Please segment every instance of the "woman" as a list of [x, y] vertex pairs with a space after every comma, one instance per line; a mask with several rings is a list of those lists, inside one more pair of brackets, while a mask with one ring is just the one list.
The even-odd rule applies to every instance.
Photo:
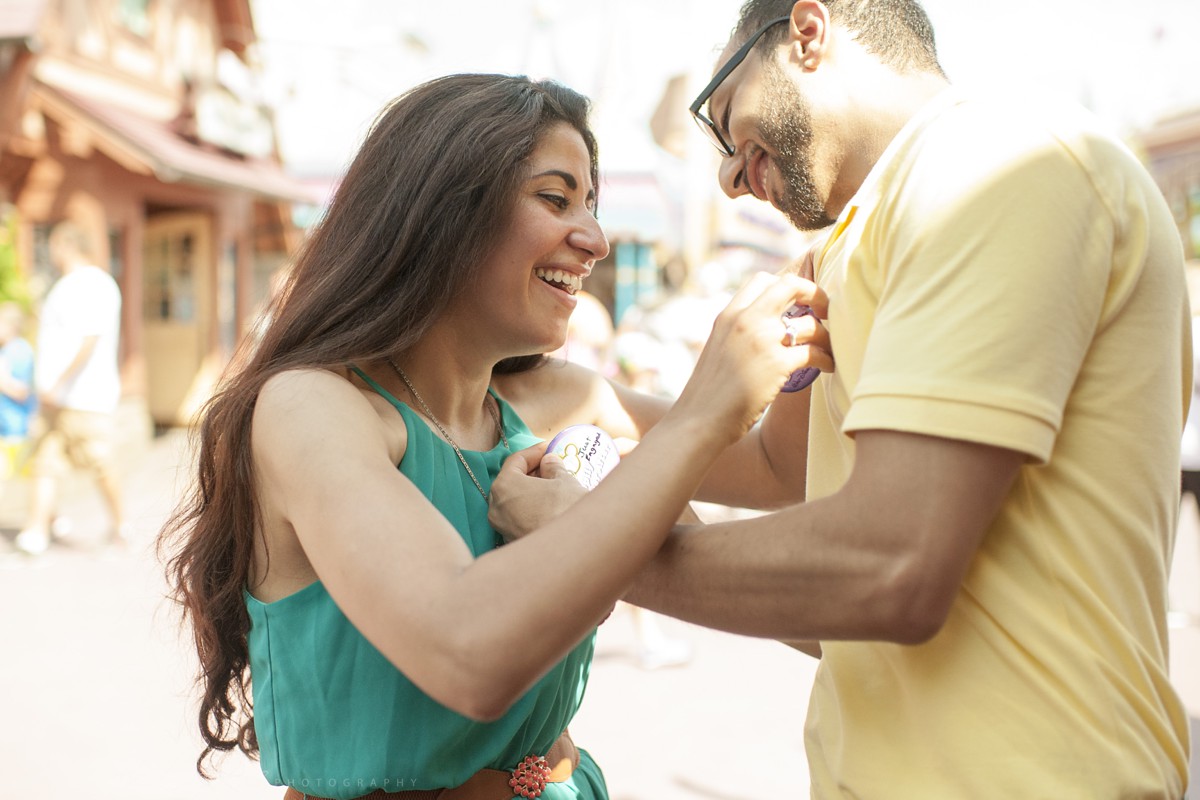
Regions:
[[401, 96], [379, 117], [299, 258], [257, 349], [226, 380], [202, 417], [197, 486], [163, 531], [174, 587], [193, 625], [202, 671], [201, 731], [207, 745], [199, 766], [215, 750], [257, 753], [270, 783], [292, 787], [287, 797], [354, 798], [382, 789], [402, 798], [605, 798], [601, 771], [564, 733], [584, 691], [595, 626], [658, 546], [717, 455], [745, 433], [793, 368], [809, 362], [808, 349], [785, 347], [778, 315], [794, 301], [811, 302], [811, 283], [762, 277], [739, 293], [717, 324], [688, 389], [603, 485], [529, 538], [505, 546], [487, 521], [489, 487], [506, 457], [572, 423], [593, 421], [636, 434], [664, 409], [623, 403], [600, 378], [579, 367], [547, 366], [540, 354], [561, 347], [580, 283], [609, 249], [595, 218], [597, 160], [585, 99], [560, 85], [494, 74], [438, 78]]

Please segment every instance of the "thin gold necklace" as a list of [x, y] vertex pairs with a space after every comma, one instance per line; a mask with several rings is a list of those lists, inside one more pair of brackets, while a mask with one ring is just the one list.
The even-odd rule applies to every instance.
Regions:
[[[396, 365], [392, 358], [386, 360], [402, 380], [424, 413], [434, 425], [442, 436], [451, 446], [465, 470], [485, 501], [490, 501], [489, 494], [483, 489], [481, 484], [468, 464], [461, 450], [446, 429], [433, 413], [417, 391], [404, 371]], [[498, 434], [506, 450], [512, 451], [503, 429], [498, 413], [491, 403], [487, 403], [485, 398], [485, 404], [495, 423]]]

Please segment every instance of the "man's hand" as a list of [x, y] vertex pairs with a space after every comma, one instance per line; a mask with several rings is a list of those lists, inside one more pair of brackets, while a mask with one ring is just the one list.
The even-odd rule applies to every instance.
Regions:
[[508, 542], [523, 537], [543, 525], [579, 500], [587, 491], [557, 456], [545, 453], [547, 444], [543, 443], [514, 453], [506, 460], [492, 486], [490, 499], [489, 522]]

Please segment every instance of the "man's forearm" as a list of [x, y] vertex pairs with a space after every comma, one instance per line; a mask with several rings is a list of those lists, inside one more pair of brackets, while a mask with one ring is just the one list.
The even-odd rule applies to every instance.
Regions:
[[853, 475], [842, 490], [830, 496], [749, 519], [704, 526], [677, 526], [625, 596], [631, 602], [683, 620], [739, 634], [782, 640], [874, 640], [918, 644], [936, 633], [944, 622], [974, 555], [1026, 457], [1015, 451], [899, 432], [863, 431], [857, 438], [858, 457]]
[[817, 659], [822, 658], [822, 651], [820, 641], [804, 640], [782, 640], [782, 644], [786, 645], [798, 651]]
[[[817, 639], [833, 626], [850, 624], [849, 617], [838, 620], [837, 606], [815, 588], [821, 584], [832, 588], [831, 574], [820, 575], [820, 562], [842, 560], [831, 552], [819, 559], [802, 555], [812, 546], [794, 525], [803, 523], [800, 506], [756, 518], [709, 525], [677, 525], [658, 554], [639, 575], [625, 599], [634, 604], [690, 622], [743, 635], [786, 640]], [[859, 581], [848, 580], [851, 567], [843, 571], [841, 593], [853, 592], [852, 586], [871, 583], [863, 567]]]

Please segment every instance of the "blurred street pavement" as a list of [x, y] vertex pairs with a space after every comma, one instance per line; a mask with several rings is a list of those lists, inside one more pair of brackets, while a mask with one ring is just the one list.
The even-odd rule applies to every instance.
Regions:
[[[186, 435], [177, 429], [125, 454], [126, 499], [135, 542], [127, 551], [110, 552], [99, 547], [105, 523], [99, 495], [80, 475], [66, 484], [61, 509], [74, 523], [70, 538], [34, 560], [11, 551], [11, 541], [23, 519], [27, 488], [19, 481], [4, 487], [0, 508], [0, 796], [61, 800], [84, 794], [98, 800], [200, 800], [204, 798], [281, 799], [282, 791], [266, 784], [256, 764], [235, 753], [221, 761], [215, 781], [203, 781], [193, 768], [200, 749], [190, 683], [193, 673], [190, 641], [180, 632], [151, 543], [183, 484]], [[622, 605], [601, 629], [588, 696], [571, 729], [576, 742], [593, 754], [607, 775], [612, 800], [756, 800], [808, 796], [801, 728], [816, 662], [777, 643], [727, 635], [665, 619], [664, 632], [691, 645], [694, 655], [687, 665], [653, 670], [639, 668], [632, 613]], [[1200, 527], [1193, 514], [1183, 521], [1172, 587], [1176, 608], [1196, 615], [1194, 625], [1172, 629], [1172, 670], [1193, 718], [1193, 739], [1200, 738]]]

